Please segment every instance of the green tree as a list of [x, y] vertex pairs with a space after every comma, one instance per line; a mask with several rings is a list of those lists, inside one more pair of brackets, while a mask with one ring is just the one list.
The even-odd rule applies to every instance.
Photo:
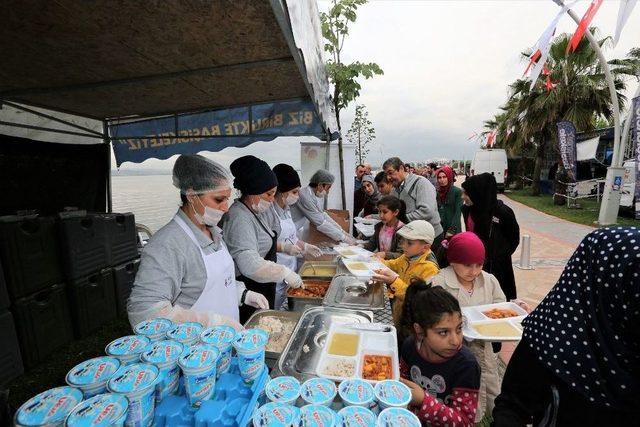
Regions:
[[351, 126], [345, 138], [350, 142], [356, 145], [356, 164], [363, 164], [370, 149], [366, 147], [375, 139], [375, 130], [371, 122], [368, 117], [368, 112], [364, 105], [356, 105], [355, 116]]
[[624, 75], [631, 76], [640, 81], [640, 48], [632, 48], [627, 55], [627, 58], [623, 59], [615, 59], [609, 62], [617, 73]]
[[[510, 85], [510, 96], [503, 109], [504, 113], [503, 126], [498, 128], [498, 139], [502, 141], [508, 129], [511, 133], [506, 144], [522, 148], [531, 147], [535, 152], [535, 157], [533, 194], [538, 195], [540, 191], [541, 168], [547, 151], [552, 148], [557, 153], [557, 122], [564, 120], [572, 121], [579, 131], [592, 130], [599, 119], [611, 120], [613, 115], [611, 100], [607, 84], [596, 53], [586, 38], [582, 39], [575, 52], [567, 54], [566, 50], [571, 34], [561, 34], [553, 39], [547, 63], [548, 73], [541, 73], [537, 81], [519, 80]], [[624, 103], [625, 97], [622, 93], [626, 87], [618, 72], [614, 80], [620, 106]], [[607, 47], [608, 39], [603, 39], [598, 42], [602, 49]], [[522, 55], [528, 59], [530, 53], [526, 52]], [[589, 29], [595, 35], [596, 29]]]
[[[326, 65], [329, 80], [333, 87], [333, 101], [339, 132], [341, 132], [340, 112], [360, 95], [361, 86], [357, 79], [363, 77], [367, 79], [383, 74], [382, 70], [376, 63], [365, 63], [357, 61], [347, 64], [342, 62], [341, 54], [348, 34], [350, 25], [356, 21], [358, 7], [367, 3], [367, 0], [332, 0], [328, 13], [321, 12], [322, 32], [326, 42], [324, 48], [329, 54]], [[343, 139], [341, 133], [338, 141], [339, 151], [341, 182], [344, 183], [344, 172]], [[344, 184], [341, 187], [343, 209], [346, 205], [346, 197]]]

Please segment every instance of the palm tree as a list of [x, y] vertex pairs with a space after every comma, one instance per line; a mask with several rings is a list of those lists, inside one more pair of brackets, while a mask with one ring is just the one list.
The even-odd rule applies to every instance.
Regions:
[[611, 64], [616, 72], [620, 74], [634, 77], [640, 82], [640, 48], [632, 48], [627, 55], [627, 58], [623, 59], [615, 59], [608, 62]]
[[[540, 75], [537, 81], [519, 80], [510, 85], [510, 97], [504, 107], [506, 129], [515, 129], [513, 138], [510, 143], [526, 147], [532, 145], [535, 149], [535, 159], [533, 195], [539, 195], [541, 168], [546, 153], [551, 147], [557, 152], [556, 124], [563, 120], [570, 120], [580, 132], [594, 129], [596, 118], [611, 119], [613, 112], [608, 87], [596, 53], [590, 45], [587, 39], [583, 38], [574, 52], [566, 54], [567, 45], [572, 35], [562, 34], [554, 38], [547, 61], [548, 72]], [[622, 93], [625, 87], [624, 81], [617, 74], [614, 82], [621, 107], [626, 99]], [[608, 39], [599, 40], [600, 47], [604, 47]], [[597, 30], [589, 29], [594, 36]], [[527, 60], [530, 55], [523, 53]]]

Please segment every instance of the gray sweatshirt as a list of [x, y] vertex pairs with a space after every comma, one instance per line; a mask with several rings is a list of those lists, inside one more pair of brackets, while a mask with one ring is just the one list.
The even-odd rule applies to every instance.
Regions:
[[435, 187], [425, 178], [416, 174], [407, 174], [404, 182], [398, 188], [394, 189], [394, 194], [406, 203], [406, 216], [409, 221], [420, 220], [427, 220], [433, 227], [437, 238], [443, 231], [437, 205], [436, 192]]

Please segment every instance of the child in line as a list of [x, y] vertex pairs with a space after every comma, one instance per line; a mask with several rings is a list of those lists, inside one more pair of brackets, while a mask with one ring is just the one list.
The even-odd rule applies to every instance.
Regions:
[[376, 270], [373, 279], [381, 281], [389, 285], [390, 296], [393, 300], [393, 316], [395, 325], [399, 325], [406, 291], [413, 279], [420, 279], [427, 280], [436, 275], [439, 269], [436, 259], [431, 250], [431, 246], [434, 240], [435, 234], [433, 226], [429, 222], [422, 220], [415, 220], [400, 228], [396, 233], [402, 238], [401, 245], [403, 254], [395, 259], [381, 261], [389, 268]]
[[463, 345], [462, 328], [463, 320], [459, 303], [454, 297], [441, 287], [433, 287], [421, 280], [414, 281], [407, 291], [402, 323], [412, 329], [412, 335], [401, 344], [400, 363], [401, 380], [412, 390], [412, 400], [409, 406], [419, 418], [423, 425], [436, 426], [474, 426], [480, 380], [480, 368], [473, 353]]
[[399, 238], [397, 231], [404, 226], [407, 221], [405, 215], [405, 206], [403, 201], [394, 196], [384, 196], [378, 201], [377, 205], [380, 222], [374, 227], [374, 233], [364, 245], [364, 249], [375, 253], [376, 257], [383, 259], [393, 259], [398, 258], [401, 254], [401, 250], [399, 246]]
[[[485, 259], [485, 248], [481, 240], [473, 232], [465, 232], [454, 235], [448, 242], [443, 242], [449, 266], [441, 270], [434, 278], [432, 282], [434, 286], [441, 286], [457, 299], [462, 307], [504, 302], [506, 298], [497, 279], [493, 275], [482, 270]], [[481, 370], [481, 375], [476, 422], [480, 421], [484, 417], [485, 413], [490, 415], [493, 411], [495, 398], [500, 394], [500, 381], [496, 356], [493, 351], [491, 343], [487, 341], [474, 340], [467, 345], [478, 360]]]

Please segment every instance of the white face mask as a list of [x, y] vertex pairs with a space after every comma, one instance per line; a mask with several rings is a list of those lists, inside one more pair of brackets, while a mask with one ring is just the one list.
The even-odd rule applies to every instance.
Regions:
[[252, 205], [252, 209], [257, 213], [262, 213], [268, 210], [271, 205], [271, 202], [269, 202], [263, 199], [260, 199], [257, 204]]
[[285, 204], [288, 206], [290, 206], [296, 203], [299, 199], [299, 195], [297, 194], [289, 193], [285, 199]]
[[321, 198], [327, 195], [327, 191], [324, 189], [315, 195], [319, 198]]
[[210, 226], [210, 227], [215, 226], [218, 224], [224, 214], [223, 211], [206, 206], [203, 204], [199, 197], [197, 197], [198, 201], [204, 209], [204, 213], [201, 215], [197, 212], [193, 206], [192, 207], [196, 219], [200, 224]]

